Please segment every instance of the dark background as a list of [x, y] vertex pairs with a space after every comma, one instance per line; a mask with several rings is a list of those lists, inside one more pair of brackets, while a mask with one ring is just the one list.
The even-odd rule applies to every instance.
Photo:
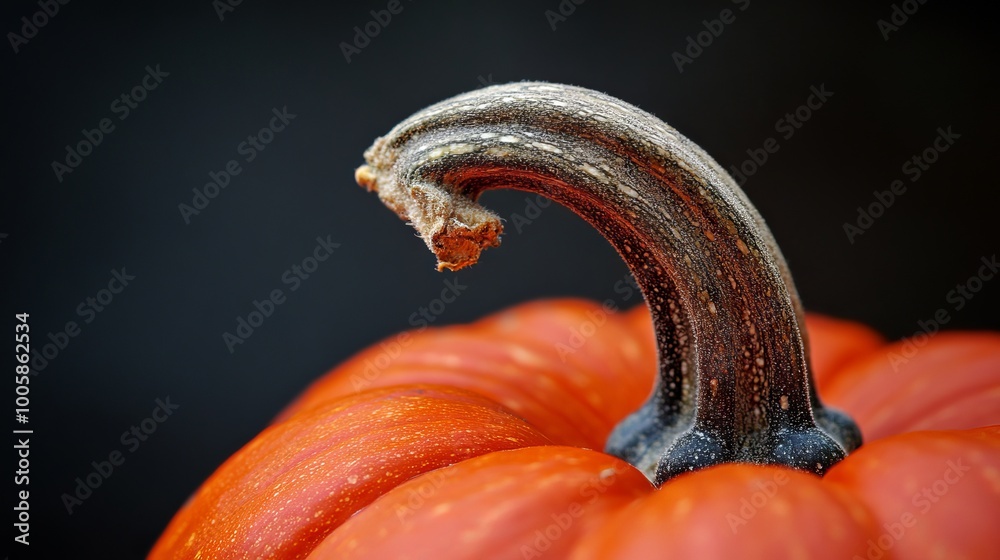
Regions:
[[[544, 12], [559, 9], [559, 2], [409, 2], [348, 64], [340, 48], [388, 2], [242, 2], [221, 21], [209, 0], [193, 3], [66, 4], [17, 54], [3, 46], [5, 123], [0, 238], [4, 324], [13, 331], [13, 312], [29, 312], [35, 349], [72, 319], [82, 330], [31, 382], [31, 554], [14, 543], [12, 557], [141, 557], [189, 493], [313, 379], [364, 346], [407, 327], [409, 315], [439, 296], [448, 274], [435, 273], [433, 257], [405, 224], [354, 183], [352, 173], [371, 141], [420, 107], [485, 84], [530, 79], [571, 83], [604, 91], [653, 112], [705, 148], [727, 169], [773, 136], [782, 146], [744, 186], [783, 248], [808, 309], [864, 321], [891, 337], [910, 336], [947, 301], [945, 295], [997, 250], [996, 68], [990, 19], [953, 3], [928, 2], [885, 40], [875, 21], [893, 14], [891, 2], [751, 2], [745, 11], [729, 1], [648, 3], [587, 0], [553, 29]], [[575, 215], [552, 205], [519, 234], [511, 226], [502, 246], [456, 278], [469, 288], [441, 314], [438, 323], [462, 322], [528, 299], [567, 295], [606, 299], [627, 270], [612, 249]], [[178, 209], [237, 153], [237, 145], [285, 106], [297, 117], [201, 212], [186, 225]], [[285, 289], [288, 300], [231, 355], [221, 337], [274, 288]], [[949, 328], [998, 328], [1000, 286], [987, 284], [965, 308], [951, 313]], [[59, 499], [113, 450], [124, 450], [125, 462], [70, 516]], [[852, 245], [842, 227], [895, 179], [904, 179], [908, 190]], [[908, 181], [900, 166], [949, 125], [962, 136], [917, 182]], [[736, 11], [735, 21], [680, 73], [671, 57], [725, 8]], [[106, 117], [116, 128], [59, 183], [50, 165]], [[776, 134], [774, 122], [806, 101], [811, 87], [823, 84], [835, 94], [788, 141]], [[318, 235], [342, 244], [296, 292], [288, 292], [281, 273], [311, 254]], [[135, 453], [124, 448], [119, 435], [149, 416], [159, 397], [181, 406]], [[148, 64], [170, 74], [124, 121], [110, 110], [110, 102], [140, 83]], [[137, 278], [86, 325], [76, 307], [102, 289], [120, 266]], [[484, 202], [507, 218], [526, 211], [525, 192], [488, 192]], [[36, 2], [6, 2], [0, 20], [4, 32], [20, 32], [20, 18], [40, 11]]]

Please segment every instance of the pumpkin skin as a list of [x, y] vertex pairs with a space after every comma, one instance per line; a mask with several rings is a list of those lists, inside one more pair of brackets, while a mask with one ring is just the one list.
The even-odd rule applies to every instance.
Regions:
[[[995, 552], [989, 522], [1000, 517], [1000, 427], [965, 429], [999, 422], [995, 396], [1000, 388], [1000, 333], [940, 333], [895, 371], [889, 357], [900, 345], [887, 345], [866, 326], [813, 316], [807, 322], [820, 396], [854, 415], [870, 442], [831, 469], [825, 479], [773, 466], [724, 465], [681, 476], [655, 490], [636, 469], [597, 450], [614, 425], [643, 402], [654, 382], [656, 358], [650, 319], [644, 306], [622, 314], [580, 300], [557, 300], [520, 305], [469, 325], [422, 330], [370, 347], [317, 381], [270, 427], [226, 462], [179, 512], [153, 550], [149, 558], [417, 558], [436, 550], [446, 558], [523, 558], [528, 557], [635, 558], [635, 552], [687, 556], [922, 558], [930, 551], [948, 558], [988, 558]], [[343, 483], [352, 467], [375, 473], [385, 465], [371, 457], [396, 462], [362, 492]], [[949, 460], [967, 470], [951, 485]], [[573, 334], [586, 335], [583, 344], [573, 344]], [[919, 498], [922, 488], [931, 488], [931, 497]]]
[[179, 512], [152, 551], [150, 558], [302, 558], [330, 531], [381, 494], [412, 476], [491, 451], [550, 443], [532, 427], [493, 402], [478, 395], [446, 387], [412, 385], [376, 390], [332, 402], [269, 427], [222, 465]]
[[[370, 366], [390, 351], [382, 344], [373, 345], [317, 381], [292, 404], [282, 417], [366, 389], [414, 383], [437, 384], [473, 390], [505, 406], [560, 444], [602, 449], [611, 429], [629, 413], [638, 408], [650, 393], [655, 374], [656, 352], [649, 318], [639, 313], [612, 313], [592, 302], [568, 299], [524, 304], [466, 325], [423, 330], [406, 339], [404, 351], [372, 377]], [[594, 325], [594, 333], [578, 349], [574, 349], [574, 332], [590, 331], [585, 325]], [[392, 344], [399, 336], [387, 339]]]

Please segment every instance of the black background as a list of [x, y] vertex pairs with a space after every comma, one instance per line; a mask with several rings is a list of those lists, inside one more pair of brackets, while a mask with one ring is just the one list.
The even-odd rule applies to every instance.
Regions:
[[[434, 259], [410, 229], [354, 183], [352, 174], [369, 142], [421, 107], [491, 81], [546, 80], [597, 88], [653, 112], [702, 146], [725, 167], [740, 163], [772, 136], [781, 147], [743, 186], [780, 241], [808, 309], [868, 322], [892, 338], [910, 335], [940, 308], [952, 309], [945, 295], [997, 250], [996, 69], [991, 20], [956, 3], [928, 2], [885, 40], [875, 22], [892, 14], [891, 2], [846, 3], [752, 2], [745, 11], [728, 1], [646, 3], [587, 0], [553, 28], [544, 12], [559, 9], [559, 2], [409, 2], [348, 64], [340, 48], [388, 2], [243, 2], [220, 21], [212, 2], [92, 4], [77, 0], [66, 5], [16, 53], [4, 46], [3, 199], [0, 220], [4, 324], [13, 331], [13, 312], [29, 312], [35, 348], [73, 319], [82, 330], [31, 382], [31, 543], [29, 554], [15, 543], [12, 557], [140, 557], [198, 482], [257, 432], [309, 381], [369, 343], [408, 327], [409, 315], [439, 295], [449, 275], [469, 288], [439, 316], [438, 323], [462, 322], [527, 299], [567, 295], [604, 299], [627, 270], [608, 244], [569, 211], [552, 206], [518, 234], [510, 226], [502, 247], [456, 276], [434, 272]], [[285, 106], [297, 117], [200, 213], [185, 224], [178, 209], [237, 153], [237, 145]], [[221, 337], [274, 288], [286, 289], [288, 300], [231, 355]], [[998, 328], [1000, 287], [988, 283], [964, 309], [952, 312], [949, 328]], [[70, 516], [59, 499], [113, 450], [125, 450], [125, 462]], [[895, 179], [904, 179], [908, 190], [852, 245], [842, 227]], [[117, 127], [59, 183], [50, 165], [107, 116]], [[328, 237], [342, 246], [294, 293], [281, 283], [281, 273], [310, 254], [318, 236]], [[737, 18], [680, 73], [671, 57], [725, 8], [735, 9]], [[961, 137], [917, 182], [909, 182], [900, 167], [950, 125]], [[787, 141], [775, 132], [774, 122], [806, 101], [811, 87], [823, 84], [835, 94]], [[124, 449], [119, 435], [149, 416], [159, 397], [181, 406], [134, 454]], [[99, 291], [121, 266], [137, 278], [88, 324], [83, 323], [76, 306]], [[112, 101], [139, 84], [149, 64], [170, 74], [124, 121], [109, 109]], [[484, 203], [508, 219], [525, 211], [526, 193], [506, 191], [485, 194]], [[0, 20], [4, 32], [20, 32], [20, 18], [40, 10], [35, 2], [6, 2]]]

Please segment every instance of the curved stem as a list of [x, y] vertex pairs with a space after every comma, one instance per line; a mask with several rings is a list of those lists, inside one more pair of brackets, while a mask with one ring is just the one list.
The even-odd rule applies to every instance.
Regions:
[[481, 192], [493, 188], [514, 188], [543, 194], [573, 210], [600, 231], [621, 255], [638, 281], [652, 313], [659, 353], [659, 378], [649, 401], [615, 429], [606, 450], [630, 461], [657, 483], [688, 470], [728, 461], [783, 464], [821, 474], [860, 443], [860, 434], [847, 416], [822, 408], [811, 385], [801, 307], [783, 259], [764, 222], [731, 177], [701, 149], [657, 118], [617, 99], [582, 88], [544, 83], [518, 83], [480, 89], [424, 109], [395, 127], [364, 154], [368, 164], [358, 169], [355, 178], [404, 219], [409, 220], [438, 258], [440, 268], [458, 269], [476, 262], [482, 249], [499, 245], [500, 218], [475, 202]]

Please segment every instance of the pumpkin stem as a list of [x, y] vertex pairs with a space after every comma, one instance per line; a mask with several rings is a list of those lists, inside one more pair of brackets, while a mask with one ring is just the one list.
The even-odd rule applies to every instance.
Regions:
[[614, 429], [606, 450], [632, 463], [657, 484], [684, 472], [724, 462], [779, 464], [821, 474], [860, 444], [860, 433], [849, 417], [822, 406], [812, 385], [804, 334], [804, 315], [785, 263], [765, 224], [733, 179], [700, 148], [654, 116], [607, 95], [577, 87], [525, 82], [484, 88], [445, 101], [416, 113], [373, 143], [355, 179], [416, 228], [443, 268], [456, 270], [476, 262], [482, 249], [499, 245], [500, 217], [474, 202], [483, 191], [494, 188], [512, 188], [543, 194], [575, 211], [608, 239], [631, 269], [650, 307], [659, 350], [659, 377], [649, 402]]

